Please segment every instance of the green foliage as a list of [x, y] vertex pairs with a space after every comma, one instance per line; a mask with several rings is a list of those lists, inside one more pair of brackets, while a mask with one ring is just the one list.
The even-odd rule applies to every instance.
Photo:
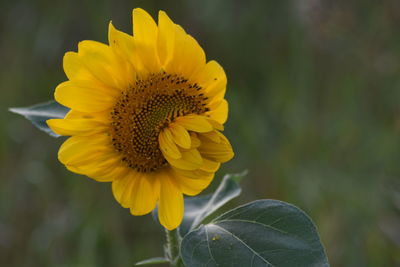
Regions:
[[39, 129], [54, 137], [58, 137], [59, 135], [53, 132], [48, 126], [46, 122], [47, 119], [64, 118], [69, 109], [65, 107], [54, 101], [47, 101], [49, 102], [42, 103], [27, 107], [19, 108], [10, 108], [9, 111], [23, 116], [30, 121]]
[[[183, 238], [180, 248], [182, 259], [185, 265], [190, 267], [203, 266], [239, 267], [246, 266], [297, 266], [301, 267], [316, 266], [329, 266], [326, 254], [320, 240], [316, 227], [310, 218], [298, 208], [290, 204], [276, 200], [258, 200], [231, 210], [214, 219], [210, 223], [202, 224], [206, 219], [212, 217], [221, 207], [241, 193], [241, 189], [237, 181], [241, 180], [247, 174], [247, 170], [239, 174], [227, 174], [213, 194], [186, 198], [184, 218], [179, 230]], [[156, 211], [152, 214], [156, 218]], [[154, 261], [149, 260], [149, 265]]]
[[309, 217], [302, 211], [296, 207], [287, 203], [275, 200], [258, 200], [234, 209], [220, 216], [208, 224], [202, 226], [186, 235], [182, 241], [181, 248], [182, 257], [186, 266], [194, 267], [201, 266], [237, 267], [248, 266], [278, 266], [287, 267], [296, 266], [300, 267], [317, 266], [329, 266], [325, 252], [320, 240], [315, 226]]

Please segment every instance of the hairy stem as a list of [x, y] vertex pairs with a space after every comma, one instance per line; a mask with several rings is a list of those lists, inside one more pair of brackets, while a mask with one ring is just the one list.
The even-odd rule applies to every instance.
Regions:
[[181, 237], [178, 229], [175, 229], [170, 231], [166, 229], [167, 244], [166, 249], [166, 255], [169, 261], [170, 261], [170, 265], [174, 267], [182, 267], [184, 266], [181, 259], [180, 254], [180, 249]]

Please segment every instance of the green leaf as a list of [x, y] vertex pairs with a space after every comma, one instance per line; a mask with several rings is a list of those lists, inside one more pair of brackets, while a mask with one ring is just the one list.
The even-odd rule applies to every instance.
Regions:
[[148, 259], [147, 259], [136, 263], [135, 266], [151, 265], [158, 264], [168, 263], [169, 262], [166, 258], [162, 257], [156, 257]]
[[298, 208], [290, 204], [276, 200], [258, 200], [236, 208], [220, 216], [207, 225], [203, 225], [199, 228], [191, 232], [184, 237], [181, 244], [181, 254], [185, 265], [193, 267], [200, 266], [240, 267], [245, 266], [269, 266], [290, 267], [329, 266], [328, 260], [314, 224], [306, 214]]
[[247, 175], [247, 171], [237, 174], [228, 174], [224, 176], [223, 180], [219, 186], [213, 194], [195, 197], [187, 198], [185, 200], [185, 211], [183, 221], [180, 227], [180, 232], [182, 236], [183, 236], [200, 225], [204, 219], [208, 217], [229, 201], [236, 197], [240, 195], [241, 189], [238, 184], [238, 181], [246, 175]]
[[58, 137], [59, 135], [53, 132], [47, 125], [46, 120], [50, 119], [59, 118], [63, 118], [69, 110], [68, 108], [61, 105], [54, 101], [49, 101], [49, 102], [37, 104], [29, 107], [17, 108], [10, 108], [9, 111], [23, 116], [34, 124], [36, 127], [50, 135], [54, 137]]

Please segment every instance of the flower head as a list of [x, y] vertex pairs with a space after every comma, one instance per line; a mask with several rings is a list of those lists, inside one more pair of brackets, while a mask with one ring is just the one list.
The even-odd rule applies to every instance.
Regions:
[[117, 201], [134, 215], [142, 215], [150, 213], [158, 203], [158, 214], [161, 224], [168, 229], [174, 229], [181, 223], [183, 215], [183, 194], [191, 196], [198, 194], [209, 185], [221, 163], [229, 160], [234, 156], [230, 143], [221, 132], [227, 118], [228, 104], [224, 98], [227, 80], [223, 68], [215, 61], [206, 62], [205, 53], [194, 38], [187, 34], [180, 26], [173, 23], [164, 11], [159, 11], [158, 26], [148, 13], [141, 9], [133, 9], [133, 36], [126, 34], [115, 29], [110, 22], [109, 29], [109, 45], [93, 41], [83, 41], [78, 44], [78, 52], [67, 52], [64, 57], [63, 66], [69, 81], [61, 83], [55, 90], [55, 100], [71, 109], [64, 119], [54, 119], [46, 121], [52, 130], [61, 135], [71, 136], [61, 146], [58, 155], [59, 159], [70, 171], [87, 176], [102, 182], [112, 182], [112, 190]]

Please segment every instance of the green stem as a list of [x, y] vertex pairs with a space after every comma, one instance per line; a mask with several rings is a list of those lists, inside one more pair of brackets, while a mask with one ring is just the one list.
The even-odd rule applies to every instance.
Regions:
[[170, 231], [166, 229], [167, 245], [166, 250], [167, 248], [167, 257], [170, 262], [170, 265], [174, 267], [179, 267], [184, 266], [180, 257], [180, 249], [181, 237], [178, 229], [175, 229]]

